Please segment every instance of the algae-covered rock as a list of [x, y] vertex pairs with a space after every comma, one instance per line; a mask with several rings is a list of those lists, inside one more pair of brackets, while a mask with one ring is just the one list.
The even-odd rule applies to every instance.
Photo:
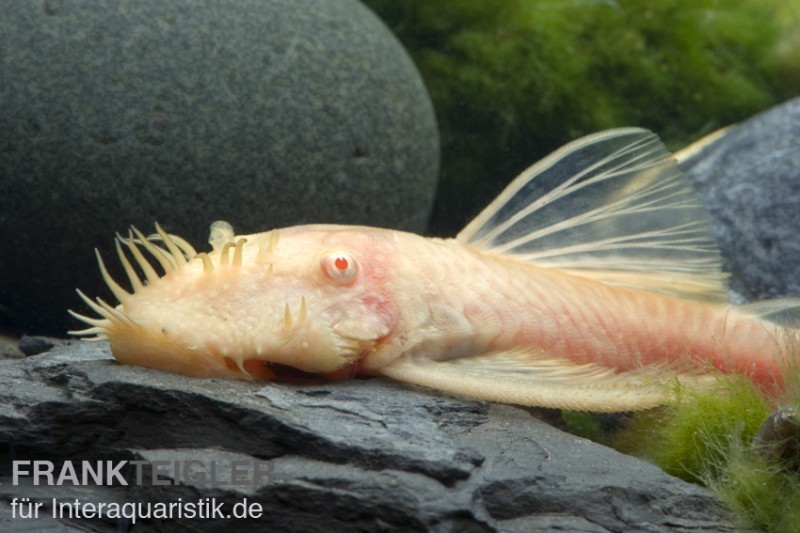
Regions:
[[367, 0], [367, 4], [386, 20], [412, 54], [432, 94], [443, 136], [443, 175], [431, 229], [447, 235], [457, 230], [523, 168], [567, 141], [588, 133], [617, 126], [643, 126], [657, 132], [673, 150], [717, 128], [743, 119], [800, 92], [800, 65], [796, 26], [798, 0], [723, 2], [714, 0], [618, 1], [536, 0], [523, 2], [455, 0], [436, 0], [425, 2], [395, 2], [391, 0]]

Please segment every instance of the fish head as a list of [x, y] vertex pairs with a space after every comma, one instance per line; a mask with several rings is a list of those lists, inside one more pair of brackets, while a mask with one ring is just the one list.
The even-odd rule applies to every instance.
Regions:
[[131, 283], [131, 292], [114, 281], [98, 255], [101, 273], [120, 304], [114, 307], [100, 299], [93, 301], [79, 293], [100, 318], [71, 313], [91, 327], [75, 333], [110, 340], [112, 353], [119, 362], [163, 369], [182, 374], [205, 377], [235, 377], [245, 379], [273, 379], [282, 367], [335, 378], [355, 374], [362, 358], [372, 352], [383, 338], [390, 334], [398, 316], [385, 290], [387, 231], [345, 226], [301, 226], [251, 235], [236, 236], [228, 223], [217, 222], [212, 227], [210, 252], [198, 254], [186, 241], [157, 227], [159, 233], [146, 237], [134, 229], [125, 237], [117, 236], [116, 247], [120, 261]]

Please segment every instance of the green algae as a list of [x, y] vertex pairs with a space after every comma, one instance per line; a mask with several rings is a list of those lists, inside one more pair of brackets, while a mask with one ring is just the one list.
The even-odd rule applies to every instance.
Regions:
[[725, 463], [716, 466], [717, 475], [707, 477], [704, 482], [734, 511], [744, 519], [744, 525], [757, 527], [767, 532], [790, 533], [800, 531], [800, 474], [782, 469], [780, 465], [771, 464], [762, 458], [752, 455], [744, 448], [733, 446], [727, 452]]
[[767, 402], [755, 387], [746, 378], [739, 376], [723, 377], [725, 384], [722, 389], [704, 390], [680, 390], [675, 400], [661, 409], [636, 415], [626, 430], [616, 435], [610, 444], [619, 450], [648, 458], [669, 473], [689, 481], [702, 483], [709, 476], [716, 477], [730, 451], [736, 448], [746, 448], [771, 410]]
[[365, 2], [388, 23], [409, 51], [421, 71], [437, 110], [443, 145], [442, 180], [432, 228], [437, 234], [456, 231], [522, 169], [567, 141], [592, 132], [617, 126], [643, 126], [659, 133], [670, 148], [678, 148], [711, 131], [746, 118], [770, 106], [800, 93], [800, 43], [797, 20], [799, 0], [672, 0], [661, 2], [642, 0], [435, 0], [419, 1], [369, 0]]
[[[800, 472], [788, 464], [771, 461], [751, 449], [751, 442], [762, 424], [773, 408], [749, 380], [741, 376], [722, 377], [721, 386], [710, 390], [678, 390], [675, 401], [661, 408], [637, 414], [628, 419], [625, 429], [615, 433], [602, 435], [599, 440], [625, 453], [639, 456], [651, 461], [667, 472], [688, 481], [707, 486], [740, 517], [744, 527], [755, 527], [770, 532], [787, 532], [800, 531]], [[789, 387], [794, 393], [781, 399], [781, 404], [799, 405], [796, 388]], [[588, 423], [582, 422], [577, 429], [582, 430]], [[788, 371], [791, 377], [797, 372]]]

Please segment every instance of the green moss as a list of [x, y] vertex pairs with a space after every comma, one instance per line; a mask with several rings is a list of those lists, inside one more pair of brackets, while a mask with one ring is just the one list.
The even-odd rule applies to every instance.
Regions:
[[[675, 402], [661, 409], [637, 415], [627, 429], [609, 439], [618, 450], [647, 458], [675, 476], [708, 486], [733, 510], [742, 518], [745, 525], [777, 532], [800, 531], [800, 474], [780, 464], [770, 464], [762, 457], [750, 451], [750, 443], [772, 408], [753, 385], [744, 376], [725, 377], [722, 389], [703, 391], [680, 391]], [[789, 387], [794, 392], [780, 401], [797, 405], [797, 389]], [[787, 369], [787, 375], [794, 376], [797, 372]]]
[[779, 466], [769, 464], [761, 458], [752, 456], [746, 449], [734, 447], [730, 451], [724, 464], [719, 466], [716, 475], [709, 475], [705, 480], [708, 485], [724, 502], [750, 525], [769, 532], [800, 532], [800, 478], [797, 473], [792, 473], [781, 470]]
[[438, 233], [453, 233], [520, 171], [546, 153], [575, 137], [610, 127], [638, 125], [657, 131], [673, 149], [681, 147], [698, 137], [800, 93], [800, 43], [797, 16], [800, 0], [673, 0], [655, 3], [649, 0], [427, 0], [423, 1], [365, 0], [397, 34], [415, 60], [434, 99], [443, 139], [442, 183], [432, 229]]
[[695, 482], [701, 482], [719, 466], [725, 464], [725, 458], [733, 447], [747, 447], [771, 410], [767, 403], [755, 387], [745, 377], [735, 376], [726, 379], [725, 391], [680, 391], [676, 401], [660, 410], [641, 414], [636, 417], [628, 430], [616, 436], [614, 446], [621, 450], [649, 458], [670, 474]]
[[[721, 387], [705, 391], [677, 390], [677, 401], [662, 408], [630, 416], [622, 415], [612, 418], [605, 414], [564, 411], [562, 417], [565, 427], [573, 433], [616, 448], [621, 451], [646, 458], [677, 477], [707, 486], [739, 516], [744, 527], [755, 527], [768, 532], [800, 532], [800, 474], [792, 464], [775, 464], [750, 451], [750, 443], [772, 409], [751, 382], [742, 376], [723, 377]], [[800, 388], [790, 385], [791, 393], [778, 400], [781, 405], [792, 404], [799, 407]], [[790, 383], [796, 383], [800, 372], [789, 368]], [[624, 430], [610, 433], [611, 426]]]
[[572, 411], [562, 411], [561, 416], [564, 424], [567, 431], [575, 435], [597, 442], [602, 442], [606, 439], [607, 432], [603, 424], [603, 416], [595, 413]]
[[[611, 418], [606, 414], [563, 411], [562, 416], [566, 429], [573, 433], [616, 448], [620, 451], [648, 459], [673, 475], [708, 487], [740, 517], [742, 526], [777, 533], [800, 531], [800, 473], [797, 469], [798, 456], [782, 464], [771, 462], [750, 450], [750, 445], [763, 422], [773, 410], [755, 386], [743, 376], [722, 377], [721, 386], [712, 390], [696, 391], [676, 388], [676, 401], [662, 408], [633, 415], [619, 415]], [[800, 370], [790, 366], [786, 371], [789, 393], [778, 399], [777, 404], [800, 406]]]

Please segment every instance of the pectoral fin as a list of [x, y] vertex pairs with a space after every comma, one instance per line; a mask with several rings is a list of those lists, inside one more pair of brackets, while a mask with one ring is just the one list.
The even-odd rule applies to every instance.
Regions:
[[[662, 365], [650, 365], [623, 372], [596, 364], [578, 364], [562, 358], [549, 358], [543, 355], [522, 350], [515, 350], [442, 361], [408, 357], [399, 359], [381, 370], [382, 374], [395, 379], [478, 399], [523, 405], [600, 412], [619, 412], [647, 409], [666, 402], [677, 381], [669, 378], [677, 375]], [[681, 380], [695, 380], [700, 378], [681, 376]]]

